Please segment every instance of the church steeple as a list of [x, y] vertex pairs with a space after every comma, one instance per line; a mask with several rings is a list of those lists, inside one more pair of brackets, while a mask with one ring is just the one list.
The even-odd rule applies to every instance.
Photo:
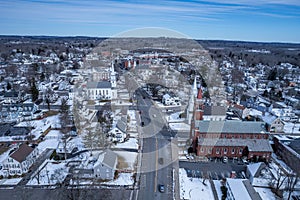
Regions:
[[194, 81], [192, 89], [194, 97], [196, 97], [198, 92], [197, 85], [196, 75], [194, 78]]
[[110, 79], [112, 87], [115, 88], [116, 86], [116, 72], [114, 70], [114, 65], [112, 60], [110, 71]]

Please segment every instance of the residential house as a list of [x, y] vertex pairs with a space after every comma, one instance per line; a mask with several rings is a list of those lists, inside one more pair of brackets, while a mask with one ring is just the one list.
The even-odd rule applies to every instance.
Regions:
[[1, 124], [0, 127], [0, 137], [6, 137], [8, 141], [15, 140], [26, 140], [30, 132], [30, 128], [26, 127], [14, 127], [10, 124]]
[[162, 103], [167, 106], [174, 105], [180, 105], [180, 99], [178, 97], [172, 96], [171, 95], [167, 93], [168, 94], [163, 95], [162, 99]]
[[7, 159], [3, 161], [2, 165], [5, 176], [14, 175], [21, 175], [28, 172], [28, 171], [31, 166], [35, 161], [37, 159], [38, 153], [38, 148], [34, 148], [24, 143], [23, 143], [14, 151], [9, 155]]
[[114, 127], [109, 131], [109, 134], [114, 142], [124, 142], [127, 136], [127, 122], [126, 118], [122, 117], [122, 118], [118, 120]]
[[239, 179], [227, 178], [227, 179], [219, 181], [217, 181], [217, 180], [213, 182], [217, 192], [218, 194], [218, 199], [222, 199], [222, 194], [221, 189], [218, 188], [218, 190], [216, 187], [220, 187], [225, 186], [227, 189], [227, 195], [226, 199], [231, 200], [243, 199], [244, 200], [262, 200], [262, 199], [258, 192], [255, 191], [255, 190], [248, 179]]
[[79, 165], [74, 168], [72, 172], [74, 176], [76, 176], [79, 178], [95, 178], [105, 180], [110, 180], [114, 179], [115, 175], [116, 168], [118, 160], [117, 154], [116, 154], [112, 151], [108, 149], [107, 150], [98, 152], [94, 152], [92, 153], [92, 157], [90, 157], [86, 160], [81, 160], [83, 161]]
[[266, 112], [267, 111], [269, 106], [271, 105], [268, 101], [261, 97], [257, 91], [249, 91], [248, 93], [244, 94], [241, 98], [240, 104], [244, 106], [245, 107], [249, 108], [253, 108], [254, 109], [262, 112]]
[[117, 154], [110, 150], [106, 150], [106, 151], [99, 155], [99, 156], [96, 162], [93, 167], [94, 178], [95, 177], [101, 179], [106, 179], [110, 180], [114, 179], [115, 172], [117, 164], [118, 158], [117, 159]]
[[30, 120], [34, 118], [34, 113], [38, 110], [38, 106], [35, 104], [31, 102], [25, 102], [21, 103], [16, 103], [2, 104], [0, 107], [0, 117], [5, 121], [16, 121], [19, 119], [25, 119]]
[[292, 107], [289, 107], [285, 108], [273, 108], [271, 112], [272, 112], [272, 114], [276, 116], [282, 120], [288, 122], [294, 122], [298, 120], [298, 118], [293, 110], [293, 108]]
[[3, 96], [4, 102], [7, 103], [16, 103], [21, 100], [21, 92], [18, 92], [13, 90], [11, 91], [6, 91]]
[[79, 148], [78, 144], [77, 139], [71, 138], [73, 137], [69, 137], [66, 139], [62, 138], [59, 142], [57, 148], [56, 147], [56, 152], [59, 156], [64, 157], [65, 154], [68, 157], [72, 156], [71, 155], [79, 150]]
[[260, 162], [256, 163], [252, 163], [248, 165], [247, 164], [246, 175], [252, 185], [254, 179], [259, 177], [262, 170], [262, 169], [266, 168], [266, 164], [263, 162]]
[[282, 120], [281, 119], [277, 117], [272, 115], [267, 115], [267, 114], [262, 116], [262, 120], [266, 123], [268, 131], [271, 133], [283, 133], [284, 128], [284, 124]]

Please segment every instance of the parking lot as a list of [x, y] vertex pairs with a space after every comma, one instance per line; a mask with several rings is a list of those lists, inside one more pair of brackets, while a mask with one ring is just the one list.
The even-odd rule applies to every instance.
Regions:
[[205, 162], [200, 162], [180, 161], [179, 164], [179, 168], [183, 168], [187, 171], [187, 175], [190, 177], [207, 178], [215, 180], [219, 180], [223, 178], [228, 178], [232, 176], [230, 175], [233, 175], [237, 178], [245, 178], [246, 167], [247, 165], [241, 162], [236, 161], [238, 160], [233, 160], [229, 159], [227, 163], [223, 163], [221, 159], [212, 159], [211, 161]]

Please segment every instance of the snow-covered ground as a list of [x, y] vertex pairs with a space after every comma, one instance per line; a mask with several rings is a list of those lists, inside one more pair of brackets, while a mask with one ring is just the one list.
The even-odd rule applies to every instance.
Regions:
[[170, 123], [175, 122], [182, 122], [186, 119], [185, 118], [181, 118], [179, 117], [182, 112], [175, 112], [177, 113], [173, 113], [169, 116], [166, 116], [166, 120]]
[[129, 138], [129, 140], [123, 143], [118, 143], [113, 147], [119, 148], [123, 148], [134, 149], [138, 149], [138, 143], [137, 139], [133, 138]]
[[40, 142], [38, 146], [39, 151], [40, 153], [44, 151], [44, 150], [48, 148], [49, 149], [56, 149], [58, 145], [59, 141], [60, 137], [61, 139], [61, 135], [60, 131], [56, 130], [51, 130], [44, 139], [44, 141]]
[[189, 131], [190, 129], [190, 125], [189, 125], [185, 123], [169, 123], [169, 125], [172, 130], [179, 131]]
[[274, 193], [271, 190], [271, 189], [266, 188], [254, 187], [255, 191], [259, 193], [260, 197], [264, 200], [277, 200]]
[[170, 105], [168, 106], [163, 104], [163, 103], [156, 101], [154, 101], [157, 106], [161, 108], [171, 109], [172, 108], [179, 107], [181, 106], [180, 102], [178, 105]]
[[9, 179], [0, 179], [0, 185], [16, 185], [23, 179], [21, 178], [13, 178]]
[[115, 180], [110, 181], [105, 184], [113, 185], [117, 185], [121, 186], [128, 185], [133, 185], [134, 181], [133, 176], [132, 178], [133, 174], [131, 173], [120, 173], [117, 179]]
[[[64, 162], [60, 163], [56, 162], [52, 162], [48, 160], [46, 160], [39, 168], [36, 172], [34, 172], [30, 180], [27, 184], [28, 185], [54, 185], [58, 183], [61, 183], [66, 177], [68, 173], [69, 167], [66, 167], [66, 163]], [[39, 173], [37, 172], [40, 171]]]
[[294, 123], [296, 124], [289, 122], [287, 123], [285, 123], [284, 128], [284, 133], [300, 134], [300, 123]]
[[186, 169], [180, 168], [179, 171], [180, 195], [180, 199], [200, 200], [205, 200], [214, 199], [210, 183], [207, 179], [205, 182], [206, 186], [202, 183], [203, 179], [197, 178], [191, 178], [187, 177], [187, 174], [185, 170]]
[[134, 168], [137, 159], [138, 153], [125, 151], [115, 151], [115, 152], [118, 156], [118, 169], [123, 170], [134, 170], [135, 166]]
[[128, 132], [137, 132], [137, 126], [136, 115], [136, 111], [132, 110], [128, 110], [127, 114], [129, 118], [130, 119], [128, 125], [127, 123], [128, 128]]

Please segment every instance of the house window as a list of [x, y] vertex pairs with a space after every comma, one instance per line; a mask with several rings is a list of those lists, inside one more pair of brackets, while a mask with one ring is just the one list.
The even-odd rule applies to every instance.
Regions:
[[232, 148], [232, 154], [236, 153], [235, 152], [235, 148]]
[[216, 154], [219, 154], [220, 153], [220, 149], [218, 147], [216, 150]]
[[212, 150], [212, 148], [208, 148], [208, 154], [211, 154]]
[[239, 150], [239, 154], [242, 154], [242, 150], [243, 151], [241, 147]]
[[227, 154], [227, 148], [224, 148], [224, 154]]
[[200, 148], [201, 153], [205, 152], [204, 151], [204, 148]]

